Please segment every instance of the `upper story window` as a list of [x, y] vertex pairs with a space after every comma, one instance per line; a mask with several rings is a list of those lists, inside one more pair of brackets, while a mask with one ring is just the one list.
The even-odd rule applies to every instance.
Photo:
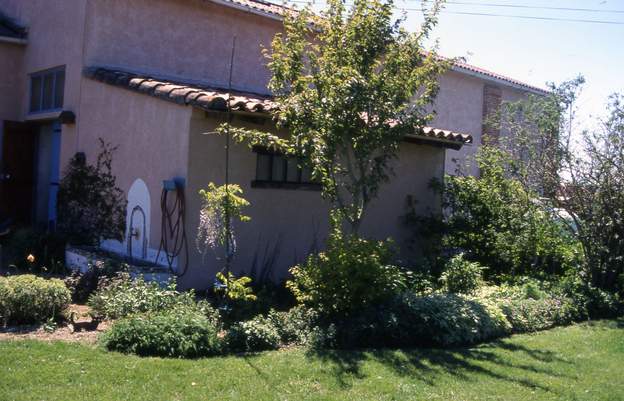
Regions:
[[64, 93], [65, 77], [65, 66], [35, 73], [30, 75], [30, 105], [29, 109], [30, 113], [57, 111], [62, 110]]
[[256, 179], [252, 183], [253, 187], [285, 188], [298, 189], [311, 189], [320, 190], [320, 184], [312, 179], [310, 167], [302, 167], [297, 159], [292, 157], [287, 157], [282, 154], [270, 151], [263, 148], [255, 147], [254, 150], [257, 154], [256, 173]]

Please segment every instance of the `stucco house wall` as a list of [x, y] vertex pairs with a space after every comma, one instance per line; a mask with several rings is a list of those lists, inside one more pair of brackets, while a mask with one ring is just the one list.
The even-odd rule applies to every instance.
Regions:
[[[15, 19], [28, 28], [28, 43], [24, 49], [23, 63], [19, 73], [24, 81], [21, 88], [22, 94], [20, 120], [45, 120], [55, 117], [46, 114], [28, 115], [29, 90], [28, 75], [44, 70], [65, 65], [65, 72], [64, 109], [76, 112], [79, 108], [82, 74], [82, 42], [84, 23], [85, 2], [80, 2], [69, 0], [55, 0], [52, 7], [49, 0], [0, 0], [0, 10]], [[61, 146], [61, 166], [64, 166], [71, 156], [77, 151], [76, 132], [78, 124], [63, 126]]]
[[157, 250], [160, 242], [161, 216], [159, 204], [163, 180], [187, 176], [189, 148], [188, 136], [191, 108], [177, 105], [157, 99], [99, 83], [86, 79], [84, 83], [81, 109], [83, 113], [81, 135], [81, 150], [85, 152], [89, 162], [93, 163], [99, 152], [99, 137], [117, 147], [113, 159], [113, 172], [117, 178], [117, 185], [127, 194], [135, 179], [141, 179], [146, 183], [151, 201], [149, 247]]
[[0, 120], [19, 120], [21, 116], [21, 108], [23, 93], [23, 87], [25, 79], [22, 75], [24, 46], [19, 44], [7, 43], [0, 42]]
[[[452, 70], [440, 77], [440, 90], [433, 107], [437, 114], [431, 124], [434, 126], [452, 130], [456, 130], [470, 133], [473, 138], [473, 143], [464, 146], [459, 150], [448, 149], [446, 153], [445, 170], [446, 174], [454, 175], [458, 173], [472, 175], [479, 175], [479, 171], [475, 163], [474, 158], [483, 143], [482, 135], [484, 120], [483, 114], [484, 110], [484, 97], [485, 87], [489, 86], [500, 90], [502, 102], [515, 102], [524, 99], [528, 96], [528, 92], [511, 87], [493, 83], [486, 79], [472, 76]], [[507, 133], [501, 132], [502, 137]]]
[[[238, 250], [233, 262], [233, 270], [238, 273], [247, 273], [271, 260], [270, 269], [275, 278], [284, 278], [289, 267], [302, 260], [312, 251], [322, 249], [329, 228], [328, 219], [329, 203], [322, 198], [320, 191], [297, 189], [253, 188], [250, 183], [256, 178], [256, 154], [245, 144], [232, 144], [230, 149], [230, 182], [240, 185], [251, 206], [245, 211], [252, 221], [235, 225]], [[445, 149], [441, 147], [404, 142], [401, 147], [398, 160], [392, 163], [396, 176], [380, 190], [379, 197], [371, 203], [361, 228], [362, 234], [371, 238], [382, 239], [393, 238], [402, 249], [402, 257], [406, 259], [414, 255], [404, 246], [410, 232], [402, 225], [401, 218], [406, 212], [406, 196], [411, 195], [418, 200], [417, 209], [424, 212], [439, 210], [439, 198], [429, 187], [431, 179], [443, 179]], [[188, 203], [187, 236], [191, 241], [196, 237], [202, 200], [198, 192], [210, 182], [220, 185], [224, 184], [225, 168], [225, 137], [210, 134], [223, 120], [223, 114], [194, 110], [190, 122], [188, 184], [185, 195]], [[195, 243], [191, 243], [190, 263], [191, 271], [179, 281], [183, 285], [202, 283], [209, 285], [215, 273], [221, 269], [223, 262], [216, 259], [212, 250], [201, 255]], [[269, 120], [260, 126], [235, 118], [233, 124], [250, 128], [274, 131]]]
[[191, 0], [131, 0], [121, 1], [91, 0], [88, 8], [85, 59], [85, 65], [114, 66], [151, 74], [164, 74], [172, 78], [179, 77], [188, 82], [195, 80], [218, 87], [228, 88], [229, 68], [233, 39], [237, 37], [235, 57], [232, 74], [232, 84], [235, 89], [267, 94], [267, 84], [269, 77], [261, 51], [262, 46], [269, 47], [274, 34], [281, 29], [281, 22], [225, 7], [207, 1]]

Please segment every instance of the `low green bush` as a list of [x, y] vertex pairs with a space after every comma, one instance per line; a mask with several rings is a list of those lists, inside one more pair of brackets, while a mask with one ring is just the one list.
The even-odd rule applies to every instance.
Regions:
[[33, 275], [21, 275], [17, 276], [0, 277], [0, 323], [9, 324], [21, 324], [42, 323], [52, 319], [59, 320], [63, 318], [63, 314], [70, 304], [71, 298], [70, 292], [61, 280], [40, 278]]
[[451, 293], [468, 294], [474, 294], [483, 283], [482, 273], [486, 268], [475, 262], [466, 261], [462, 253], [450, 259], [446, 265], [445, 269], [440, 278], [440, 282], [445, 290]]
[[102, 288], [90, 297], [88, 303], [92, 310], [92, 314], [111, 319], [116, 319], [139, 313], [165, 311], [179, 306], [193, 309], [204, 314], [212, 321], [219, 321], [218, 312], [205, 301], [196, 302], [194, 291], [180, 292], [176, 290], [176, 280], [171, 280], [165, 287], [161, 287], [157, 282], [147, 282], [141, 276], [131, 280], [127, 273], [122, 273], [114, 278], [106, 280], [102, 283]]
[[582, 314], [579, 308], [569, 298], [558, 298], [550, 297], [543, 299], [528, 299], [503, 301], [500, 306], [506, 318], [510, 323], [514, 333], [521, 333], [538, 331], [548, 329], [556, 326], [569, 324], [580, 319]]
[[422, 296], [411, 293], [405, 293], [388, 302], [361, 312], [358, 316], [343, 322], [335, 326], [335, 336], [331, 338], [340, 348], [367, 347], [401, 347], [426, 346], [453, 346], [471, 344], [498, 337], [510, 332], [511, 327], [500, 309], [493, 303], [486, 300], [479, 300], [457, 294], [439, 293]]
[[146, 314], [135, 315], [116, 321], [109, 330], [102, 337], [101, 342], [108, 350], [134, 354], [142, 356], [151, 356], [189, 358], [203, 357], [217, 354], [221, 352], [221, 342], [218, 336], [218, 328], [213, 321], [193, 308], [177, 306], [169, 310]]
[[262, 316], [258, 316], [250, 320], [236, 323], [229, 328], [226, 337], [226, 342], [229, 350], [236, 352], [253, 352], [277, 349], [280, 345], [281, 339], [280, 334], [276, 326], [274, 325], [272, 320]]
[[326, 251], [309, 257], [306, 262], [290, 269], [293, 278], [287, 284], [299, 302], [324, 314], [338, 319], [348, 316], [354, 312], [383, 301], [405, 290], [409, 281], [409, 273], [391, 264], [395, 254], [391, 242], [372, 241], [353, 236], [344, 236], [339, 229], [334, 229], [327, 242]]
[[302, 345], [310, 343], [310, 335], [318, 324], [319, 317], [317, 312], [304, 306], [296, 306], [286, 312], [270, 311], [267, 317], [278, 331], [282, 344], [292, 344]]
[[584, 318], [590, 318], [594, 319], [605, 318], [611, 318], [621, 316], [624, 312], [624, 304], [623, 300], [619, 298], [617, 294], [610, 293], [592, 286], [577, 276], [568, 276], [559, 281], [555, 286], [554, 291], [558, 291], [561, 295], [573, 300], [574, 304], [580, 308], [584, 314]]

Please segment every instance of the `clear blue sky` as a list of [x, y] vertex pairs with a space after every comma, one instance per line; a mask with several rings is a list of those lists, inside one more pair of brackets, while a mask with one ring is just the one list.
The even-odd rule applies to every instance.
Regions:
[[[583, 95], [579, 101], [579, 120], [587, 123], [590, 115], [602, 115], [608, 95], [614, 92], [624, 93], [624, 0], [449, 0], [433, 34], [440, 42], [440, 53], [446, 56], [464, 56], [469, 63], [500, 73], [543, 88], [546, 82], [560, 82], [582, 73], [586, 79]], [[463, 12], [517, 15], [553, 18], [584, 19], [621, 22], [622, 25], [595, 24], [576, 22], [552, 21], [452, 14], [449, 12]], [[473, 3], [538, 7], [560, 7], [623, 11], [620, 13], [552, 10], [512, 7], [490, 7]], [[417, 30], [423, 15], [418, 11], [408, 11], [407, 29]], [[417, 0], [395, 0], [397, 7], [419, 9], [422, 3]], [[315, 8], [321, 7], [317, 0]]]

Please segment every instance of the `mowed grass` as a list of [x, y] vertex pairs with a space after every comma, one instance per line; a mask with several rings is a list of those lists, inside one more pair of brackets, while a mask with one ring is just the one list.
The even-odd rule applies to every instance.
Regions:
[[137, 357], [105, 352], [97, 348], [60, 342], [12, 341], [0, 342], [0, 399], [5, 400], [251, 400], [575, 400], [624, 400], [624, 320], [588, 323], [527, 335], [519, 335], [500, 341], [475, 347], [446, 350], [432, 349], [310, 353], [303, 349], [294, 349], [244, 356], [234, 356], [195, 360], [179, 360]]

